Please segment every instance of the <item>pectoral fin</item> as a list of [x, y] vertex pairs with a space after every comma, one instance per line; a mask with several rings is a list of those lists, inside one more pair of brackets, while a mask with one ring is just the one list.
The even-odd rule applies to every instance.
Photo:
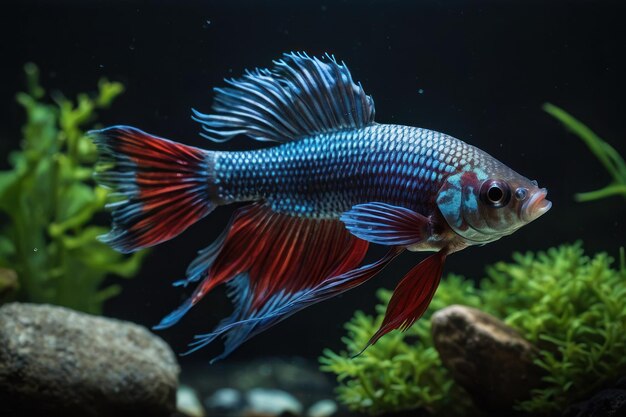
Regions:
[[342, 214], [341, 219], [344, 223], [348, 231], [357, 237], [370, 242], [384, 245], [405, 246], [416, 244], [428, 237], [430, 226], [429, 218], [406, 208], [378, 202], [372, 202], [353, 206], [349, 211]]

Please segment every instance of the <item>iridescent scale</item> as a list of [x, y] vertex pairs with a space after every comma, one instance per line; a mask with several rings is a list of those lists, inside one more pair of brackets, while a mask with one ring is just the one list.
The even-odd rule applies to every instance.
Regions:
[[217, 153], [215, 171], [219, 197], [226, 202], [261, 200], [267, 201], [274, 211], [306, 217], [335, 218], [356, 204], [377, 201], [405, 207], [426, 215], [434, 211], [436, 194], [447, 175], [465, 166], [481, 152], [472, 146], [445, 134], [425, 129], [395, 125], [375, 125], [362, 128], [318, 135], [255, 151]]

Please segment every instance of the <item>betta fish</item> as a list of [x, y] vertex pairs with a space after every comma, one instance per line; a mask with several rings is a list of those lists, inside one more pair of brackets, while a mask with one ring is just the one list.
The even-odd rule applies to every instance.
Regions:
[[[100, 239], [124, 254], [170, 240], [223, 204], [242, 203], [218, 238], [199, 253], [187, 269], [186, 278], [173, 284], [177, 286], [197, 285], [188, 300], [154, 327], [158, 329], [169, 328], [215, 287], [224, 283], [235, 310], [211, 332], [195, 336], [189, 351], [195, 351], [222, 336], [225, 351], [214, 360], [225, 357], [245, 341], [304, 308], [358, 286], [378, 273], [404, 250], [435, 252], [412, 268], [396, 286], [379, 329], [371, 337], [368, 346], [393, 329], [407, 330], [426, 310], [439, 284], [446, 256], [472, 245], [482, 245], [510, 234], [550, 210], [547, 191], [483, 151], [447, 134], [416, 127], [376, 123], [374, 101], [354, 79], [345, 64], [328, 55], [320, 58], [292, 52], [273, 62], [272, 68], [248, 71], [239, 79], [226, 80], [225, 88], [216, 88], [211, 114], [193, 110], [193, 119], [200, 123], [204, 138], [221, 143], [241, 134], [258, 141], [274, 142], [274, 146], [244, 151], [205, 150], [168, 140], [128, 126], [116, 126], [90, 132], [99, 150], [100, 162], [96, 180], [112, 190], [112, 230]], [[361, 265], [370, 243], [389, 247], [385, 255], [373, 263]]]

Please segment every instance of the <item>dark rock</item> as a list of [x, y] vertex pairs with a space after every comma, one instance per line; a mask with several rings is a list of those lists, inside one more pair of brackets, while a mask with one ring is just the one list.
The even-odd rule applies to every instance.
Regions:
[[143, 327], [130, 323], [79, 313], [65, 308], [43, 305], [12, 303], [0, 307], [0, 400], [2, 411], [10, 415], [82, 416], [122, 416], [131, 415], [152, 416], [169, 415], [174, 411], [179, 368], [174, 355], [166, 343]]
[[453, 305], [435, 313], [432, 318], [432, 332], [435, 346], [445, 367], [450, 370], [455, 380], [469, 392], [478, 407], [491, 412], [499, 412], [510, 411], [515, 403], [529, 398], [531, 389], [541, 386], [542, 369], [532, 363], [535, 347], [498, 319], [479, 310], [465, 306]]
[[626, 390], [626, 377], [622, 377], [618, 379], [614, 386], [614, 388], [624, 390]]
[[622, 389], [607, 389], [601, 391], [594, 395], [591, 399], [571, 406], [564, 412], [563, 417], [621, 417], [626, 416], [626, 390]]

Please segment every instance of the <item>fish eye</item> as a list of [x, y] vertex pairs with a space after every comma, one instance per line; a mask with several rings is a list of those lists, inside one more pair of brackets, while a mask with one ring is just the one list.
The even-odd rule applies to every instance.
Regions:
[[516, 199], [520, 201], [524, 200], [527, 197], [528, 193], [528, 189], [521, 187], [520, 187], [516, 189], [515, 194]]
[[487, 180], [481, 187], [480, 194], [481, 200], [493, 207], [497, 208], [505, 206], [510, 201], [511, 193], [510, 188], [506, 182], [498, 180]]

